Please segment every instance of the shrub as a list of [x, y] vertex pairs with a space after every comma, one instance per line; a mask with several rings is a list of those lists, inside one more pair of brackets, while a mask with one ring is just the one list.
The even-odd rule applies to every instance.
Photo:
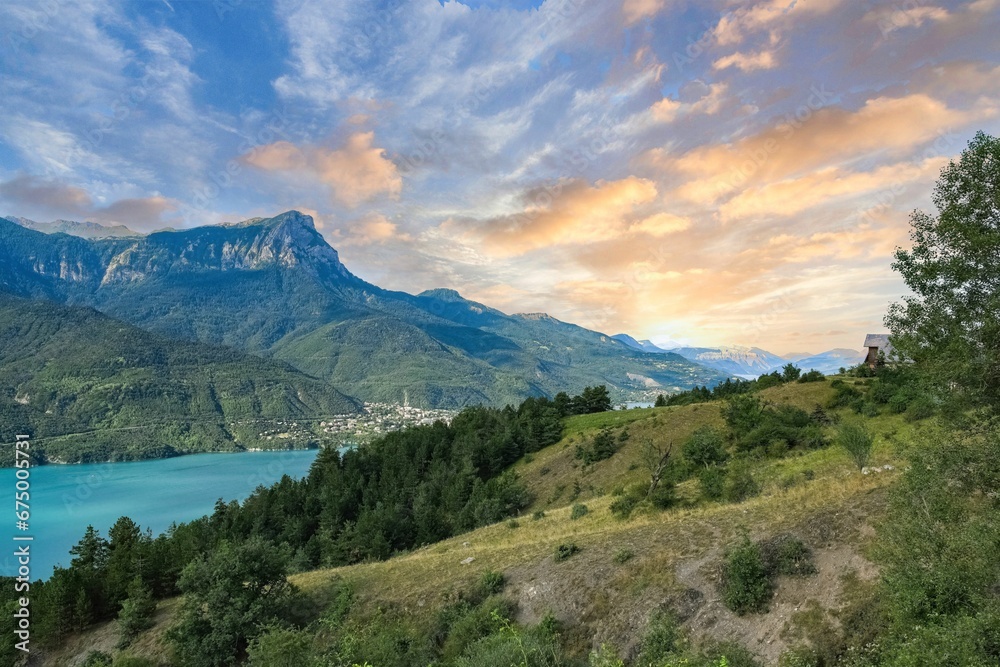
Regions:
[[646, 632], [641, 641], [639, 656], [635, 664], [644, 665], [658, 665], [664, 662], [674, 654], [678, 647], [678, 643], [681, 637], [676, 619], [670, 613], [657, 612], [650, 619]]
[[587, 515], [589, 511], [587, 505], [577, 503], [572, 506], [570, 517], [571, 520], [575, 520]]
[[609, 509], [616, 518], [622, 519], [626, 519], [630, 516], [638, 501], [634, 498], [627, 495], [623, 495], [615, 500], [609, 505]]
[[744, 536], [741, 542], [729, 550], [724, 563], [722, 575], [723, 599], [728, 608], [739, 615], [756, 612], [764, 611], [772, 595], [772, 584], [765, 566], [760, 548]]
[[836, 391], [834, 396], [827, 405], [831, 408], [838, 408], [850, 406], [853, 401], [861, 396], [860, 392], [856, 389], [840, 380], [837, 380], [831, 383], [831, 387], [835, 387]]
[[706, 467], [723, 463], [728, 456], [725, 450], [723, 436], [711, 427], [703, 426], [695, 431], [685, 442], [682, 449], [683, 456], [694, 465]]
[[656, 487], [647, 497], [651, 505], [655, 508], [663, 510], [672, 506], [676, 500], [676, 492], [675, 485], [668, 480], [662, 480]]
[[821, 372], [815, 369], [807, 372], [797, 379], [797, 383], [803, 383], [818, 382], [825, 381], [825, 375]]
[[907, 421], [918, 421], [933, 416], [935, 410], [934, 405], [931, 400], [925, 397], [914, 399], [907, 408], [904, 417]]
[[554, 557], [555, 562], [563, 562], [582, 550], [574, 543], [565, 543], [558, 546], [555, 552]]
[[91, 651], [86, 657], [81, 667], [111, 667], [112, 663], [112, 657], [111, 655], [101, 651]]
[[753, 477], [747, 464], [733, 465], [726, 475], [723, 485], [723, 499], [728, 502], [734, 503], [743, 501], [759, 494], [760, 490], [760, 486]]
[[901, 391], [894, 394], [888, 401], [888, 407], [890, 411], [895, 414], [900, 414], [906, 411], [910, 403], [910, 396], [906, 393]]
[[540, 510], [536, 510], [532, 515], [532, 520], [537, 521], [542, 519], [546, 516], [544, 511]]
[[621, 548], [614, 554], [613, 560], [615, 563], [620, 565], [625, 563], [632, 559], [635, 555], [633, 551], [627, 548]]
[[507, 527], [510, 529], [515, 529], [519, 528], [520, 524], [519, 523], [516, 519], [509, 519], [506, 523]]
[[587, 447], [580, 445], [576, 446], [575, 454], [576, 458], [581, 459], [586, 466], [609, 458], [615, 454], [618, 448], [619, 444], [611, 434], [610, 429], [602, 429], [595, 437], [592, 443]]
[[[588, 658], [588, 667], [625, 667], [625, 663], [619, 656], [616, 650], [611, 646], [602, 643], [598, 649], [591, 652]], [[663, 399], [663, 395], [660, 395], [657, 400]], [[666, 404], [664, 399], [663, 404]]]
[[718, 500], [723, 497], [726, 472], [724, 468], [720, 467], [714, 467], [700, 471], [698, 477], [701, 493], [703, 497], [709, 500]]
[[275, 627], [266, 630], [249, 645], [247, 663], [248, 667], [298, 667], [308, 664], [312, 658], [312, 635], [305, 631]]
[[867, 400], [863, 400], [852, 406], [856, 412], [865, 417], [871, 418], [879, 416], [879, 411], [876, 404]]
[[873, 446], [873, 437], [866, 427], [862, 423], [853, 422], [844, 424], [840, 428], [837, 435], [837, 441], [848, 453], [860, 472], [867, 465]]
[[480, 590], [484, 597], [500, 594], [506, 585], [506, 580], [505, 575], [501, 572], [491, 570], [487, 570], [480, 578], [479, 585]]

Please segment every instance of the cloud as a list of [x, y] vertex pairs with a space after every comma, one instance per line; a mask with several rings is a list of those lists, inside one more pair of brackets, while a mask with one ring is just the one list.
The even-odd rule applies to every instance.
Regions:
[[515, 255], [550, 246], [584, 244], [612, 238], [628, 229], [628, 219], [633, 216], [640, 206], [651, 203], [655, 199], [657, 192], [655, 185], [650, 181], [633, 176], [615, 181], [599, 181], [592, 187], [581, 181], [574, 181], [548, 188], [537, 188], [526, 192], [522, 198], [522, 210], [515, 214], [505, 215], [481, 221], [470, 219], [454, 219], [445, 223], [445, 230], [454, 229], [469, 238], [481, 241], [487, 251], [499, 255]]
[[840, 198], [859, 198], [875, 191], [883, 191], [893, 198], [908, 184], [915, 181], [932, 182], [948, 162], [947, 157], [935, 157], [916, 163], [907, 162], [884, 166], [868, 172], [854, 172], [835, 167], [820, 170], [810, 174], [780, 181], [769, 182], [757, 188], [748, 188], [723, 204], [719, 209], [720, 219], [725, 222], [754, 217], [789, 217]]
[[630, 227], [630, 231], [645, 234], [656, 237], [660, 237], [687, 230], [691, 227], [691, 220], [685, 217], [674, 215], [669, 213], [661, 212], [648, 217], [636, 223]]
[[645, 18], [647, 18], [657, 15], [664, 7], [667, 0], [624, 0], [622, 7], [622, 11], [624, 16], [626, 25], [631, 25]]
[[714, 32], [715, 41], [721, 46], [741, 44], [749, 35], [790, 25], [830, 13], [846, 0], [766, 0], [755, 4], [733, 10], [724, 14], [717, 23]]
[[244, 155], [242, 159], [248, 164], [265, 171], [282, 171], [306, 174], [327, 185], [336, 199], [345, 205], [353, 208], [382, 195], [392, 198], [398, 197], [402, 189], [402, 178], [394, 162], [387, 157], [384, 149], [374, 146], [374, 131], [351, 133], [341, 148], [333, 149], [311, 146], [301, 148], [287, 141], [280, 141], [257, 148]]
[[57, 215], [80, 216], [91, 210], [93, 205], [90, 195], [83, 189], [31, 175], [22, 175], [0, 184], [0, 195], [13, 206], [58, 211]]
[[0, 197], [9, 207], [17, 209], [27, 217], [59, 218], [125, 225], [137, 231], [150, 231], [164, 226], [169, 220], [170, 215], [178, 210], [179, 202], [159, 195], [142, 198], [131, 198], [119, 199], [106, 206], [97, 205], [84, 189], [53, 180], [48, 180], [29, 175], [22, 175], [0, 184]]
[[751, 72], [756, 70], [771, 69], [777, 66], [777, 60], [774, 51], [766, 50], [755, 53], [745, 53], [737, 52], [727, 56], [717, 59], [713, 64], [714, 69], [721, 70], [734, 67], [743, 72]]
[[675, 193], [691, 202], [710, 204], [750, 186], [810, 173], [815, 170], [882, 155], [901, 155], [939, 136], [943, 128], [958, 127], [975, 118], [974, 114], [950, 108], [943, 102], [922, 93], [898, 98], [878, 97], [869, 100], [855, 111], [833, 106], [819, 108], [800, 121], [794, 117], [782, 120], [758, 133], [728, 144], [706, 144], [676, 157], [662, 150], [651, 150], [646, 156], [647, 163], [683, 179]]
[[344, 240], [339, 242], [342, 247], [357, 246], [366, 246], [376, 244], [384, 244], [390, 242], [408, 243], [413, 241], [413, 237], [406, 233], [402, 232], [397, 224], [378, 214], [372, 214], [352, 223], [344, 233]]
[[728, 84], [720, 83], [707, 84], [697, 81], [689, 85], [687, 89], [699, 89], [704, 93], [692, 102], [683, 102], [669, 98], [664, 98], [654, 103], [649, 110], [654, 121], [669, 123], [682, 116], [699, 114], [712, 115], [719, 112], [727, 98]]

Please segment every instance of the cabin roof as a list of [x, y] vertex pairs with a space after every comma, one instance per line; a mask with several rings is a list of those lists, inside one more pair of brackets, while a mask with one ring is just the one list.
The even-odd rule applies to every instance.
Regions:
[[881, 349], [885, 351], [891, 350], [891, 345], [889, 341], [889, 334], [867, 334], [864, 343], [864, 347], [871, 348], [873, 347]]

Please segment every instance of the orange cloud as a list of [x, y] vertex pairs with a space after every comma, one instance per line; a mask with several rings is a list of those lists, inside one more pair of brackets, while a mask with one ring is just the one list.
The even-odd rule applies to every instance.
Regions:
[[904, 98], [873, 98], [855, 112], [832, 106], [809, 111], [804, 117], [787, 119], [757, 134], [732, 143], [702, 146], [676, 158], [657, 148], [644, 156], [649, 164], [685, 180], [675, 193], [691, 202], [710, 205], [736, 192], [758, 184], [778, 181], [876, 154], [901, 154], [936, 137], [943, 128], [956, 127], [972, 119], [972, 114], [951, 109], [943, 103], [924, 94], [914, 94]]
[[650, 17], [655, 15], [661, 11], [665, 5], [665, 0], [624, 0], [622, 8], [626, 25], [630, 25], [644, 18]]
[[747, 7], [742, 7], [727, 13], [720, 19], [714, 30], [714, 36], [717, 43], [722, 46], [740, 44], [749, 34], [773, 28], [780, 23], [790, 23], [800, 18], [826, 14], [841, 4], [845, 0], [818, 0], [791, 2], [787, 0], [769, 0]]
[[411, 236], [400, 231], [398, 225], [392, 222], [382, 215], [373, 214], [355, 222], [349, 227], [345, 240], [341, 242], [342, 247], [381, 244], [391, 241], [397, 241], [408, 242], [412, 240]]
[[397, 198], [402, 188], [402, 179], [394, 163], [386, 157], [385, 150], [374, 146], [374, 132], [356, 132], [349, 136], [341, 148], [333, 150], [320, 147], [298, 147], [286, 141], [280, 141], [257, 148], [243, 156], [245, 162], [264, 171], [289, 171], [308, 174], [328, 186], [336, 200], [350, 207], [355, 207], [380, 195]]
[[587, 244], [615, 237], [628, 229], [628, 219], [634, 216], [637, 208], [653, 201], [658, 193], [652, 181], [635, 177], [629, 177], [616, 181], [599, 181], [592, 187], [581, 181], [574, 181], [551, 188], [536, 189], [526, 194], [526, 208], [519, 214], [498, 217], [481, 222], [469, 220], [450, 220], [443, 224], [445, 231], [455, 231], [483, 243], [488, 252], [501, 255], [516, 255], [540, 248], [556, 245]]
[[949, 160], [945, 156], [927, 159], [918, 163], [902, 163], [881, 167], [873, 171], [853, 173], [839, 168], [828, 168], [803, 176], [765, 184], [759, 187], [745, 190], [723, 204], [719, 209], [720, 219], [725, 222], [744, 218], [759, 217], [791, 216], [839, 198], [860, 196], [879, 190], [894, 192], [900, 190], [905, 184], [923, 180], [931, 184]]
[[669, 98], [664, 98], [656, 102], [650, 107], [649, 111], [654, 121], [659, 122], [671, 122], [682, 115], [697, 114], [713, 115], [720, 110], [728, 92], [728, 85], [724, 83], [718, 83], [704, 86], [705, 94], [693, 102], [685, 103]]
[[713, 62], [713, 68], [717, 70], [722, 70], [730, 67], [734, 67], [744, 72], [748, 72], [765, 69], [771, 69], [777, 66], [777, 61], [774, 51], [765, 50], [757, 53], [747, 53], [737, 52], [727, 56], [720, 58]]

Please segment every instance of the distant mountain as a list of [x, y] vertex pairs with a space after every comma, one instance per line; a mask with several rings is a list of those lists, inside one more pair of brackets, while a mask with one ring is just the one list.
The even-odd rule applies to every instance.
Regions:
[[402, 402], [428, 407], [456, 407], [478, 403], [501, 404], [564, 390], [575, 394], [587, 385], [608, 384], [616, 400], [646, 394], [650, 389], [676, 390], [718, 381], [728, 376], [674, 354], [652, 354], [633, 349], [605, 335], [559, 321], [544, 314], [509, 315], [465, 299], [451, 290], [435, 290], [416, 295], [384, 290], [351, 274], [308, 217], [292, 210], [273, 218], [248, 220], [241, 223], [153, 233], [142, 237], [91, 240], [61, 235], [43, 235], [0, 218], [0, 290], [20, 296], [93, 307], [109, 315], [165, 336], [231, 346], [275, 357], [360, 399]]
[[259, 422], [357, 413], [361, 405], [323, 383], [281, 362], [256, 357], [229, 348], [166, 339], [87, 308], [61, 306], [50, 302], [29, 301], [0, 293], [0, 431], [0, 442], [12, 442], [16, 433], [31, 432], [49, 457], [67, 462], [152, 458], [183, 452], [234, 449], [265, 444], [257, 437], [264, 428]]
[[804, 371], [816, 369], [825, 374], [836, 374], [841, 367], [848, 368], [861, 363], [865, 357], [865, 352], [842, 348], [838, 348], [817, 354], [796, 359], [792, 362]]
[[788, 363], [782, 357], [761, 349], [741, 346], [709, 347], [680, 347], [666, 350], [655, 345], [648, 340], [638, 341], [626, 334], [617, 334], [613, 338], [634, 349], [652, 353], [675, 354], [705, 366], [730, 374], [748, 377], [755, 377]]
[[93, 222], [82, 222], [63, 220], [58, 220], [50, 222], [37, 222], [23, 217], [9, 217], [9, 219], [23, 227], [48, 234], [63, 233], [81, 238], [94, 239], [132, 237], [140, 236], [142, 235], [122, 225], [108, 226]]
[[632, 348], [641, 351], [652, 353], [660, 354], [669, 352], [671, 350], [659, 346], [648, 340], [638, 341], [632, 337], [626, 334], [617, 334], [611, 337], [619, 341]]

